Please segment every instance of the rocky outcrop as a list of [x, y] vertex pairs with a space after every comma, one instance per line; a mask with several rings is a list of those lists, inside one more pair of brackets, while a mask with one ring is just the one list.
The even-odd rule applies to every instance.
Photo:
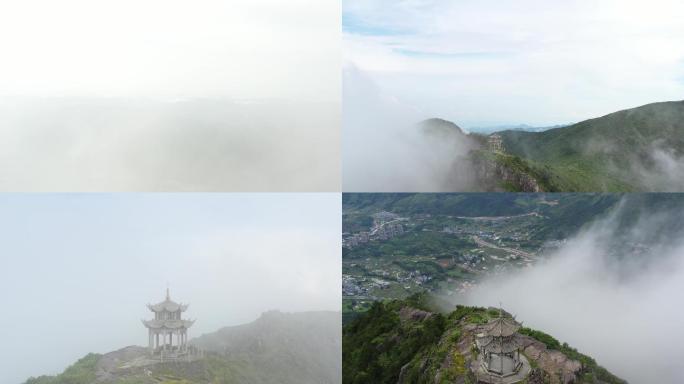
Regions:
[[519, 192], [543, 192], [545, 191], [531, 174], [520, 168], [525, 168], [524, 164], [517, 164], [515, 168], [513, 164], [522, 160], [508, 155], [488, 153], [481, 152], [479, 153], [472, 153], [473, 162], [475, 171], [480, 184], [485, 190], [494, 191], [503, 191], [505, 186]]
[[582, 366], [580, 362], [569, 358], [561, 352], [556, 350], [549, 350], [546, 345], [528, 336], [522, 335], [518, 335], [515, 340], [521, 347], [526, 356], [536, 362], [537, 366], [546, 372], [550, 374], [550, 382], [554, 384], [558, 383], [567, 384], [575, 382], [581, 372]]
[[527, 384], [546, 384], [550, 382], [550, 376], [546, 372], [541, 369], [537, 368], [533, 368], [530, 374], [527, 379]]
[[[548, 349], [545, 344], [531, 337], [517, 333], [515, 340], [525, 355], [537, 369], [532, 371], [527, 382], [532, 383], [568, 384], [576, 382], [582, 370], [582, 366], [580, 362], [569, 358], [560, 351]], [[457, 344], [457, 351], [470, 360], [470, 371], [476, 370], [477, 359], [472, 354], [472, 350], [477, 334], [484, 332], [484, 327], [472, 324], [462, 324], [462, 333]]]
[[516, 189], [521, 192], [542, 192], [542, 190], [537, 181], [537, 180], [528, 174], [512, 170], [504, 164], [499, 163], [495, 163], [495, 167], [494, 172], [501, 181], [517, 187]]
[[404, 321], [423, 321], [429, 318], [433, 313], [429, 312], [409, 307], [403, 307], [399, 312], [400, 319]]
[[95, 372], [98, 382], [113, 380], [117, 377], [117, 371], [123, 366], [130, 366], [132, 362], [138, 361], [143, 364], [138, 365], [146, 365], [143, 361], [147, 355], [147, 349], [139, 346], [130, 346], [102, 355], [99, 359], [95, 367]]
[[[346, 368], [343, 383], [361, 383], [378, 382], [404, 384], [421, 382], [439, 384], [449, 383], [542, 384], [576, 384], [580, 383], [627, 384], [597, 364], [591, 357], [584, 355], [567, 345], [542, 332], [527, 328], [521, 328], [505, 333], [506, 340], [501, 340], [501, 345], [489, 343], [494, 336], [491, 328], [503, 324], [499, 310], [476, 307], [458, 306], [449, 314], [440, 313], [429, 297], [415, 295], [408, 300], [374, 304], [378, 306], [347, 326], [344, 331], [345, 348], [344, 363]], [[484, 359], [486, 352], [497, 354], [500, 349], [506, 353], [520, 351], [519, 368], [514, 370], [510, 353], [507, 359], [501, 361], [507, 368], [505, 377], [498, 377], [491, 369], [491, 362]]]

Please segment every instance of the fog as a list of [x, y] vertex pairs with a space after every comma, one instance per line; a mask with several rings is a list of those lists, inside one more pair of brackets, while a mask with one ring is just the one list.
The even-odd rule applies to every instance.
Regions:
[[669, 148], [663, 142], [657, 142], [650, 145], [648, 157], [645, 162], [638, 159], [633, 159], [630, 163], [633, 176], [641, 181], [645, 190], [661, 192], [675, 192], [684, 191], [684, 158], [674, 150]]
[[349, 63], [343, 69], [343, 124], [342, 133], [343, 191], [348, 192], [380, 192], [399, 191], [412, 192], [469, 191], [477, 188], [473, 170], [467, 154], [475, 145], [461, 136], [448, 135], [433, 137], [426, 135], [419, 125], [420, 121], [432, 117], [418, 110], [413, 109], [380, 90], [364, 72]]
[[168, 101], [134, 98], [15, 98], [0, 100], [0, 190], [9, 191], [317, 191], [333, 191], [339, 188], [339, 104], [330, 102], [252, 101], [239, 102], [228, 99], [185, 99]]
[[470, 304], [482, 306], [498, 306], [501, 301], [505, 309], [515, 314], [527, 326], [544, 331], [595, 358], [599, 364], [632, 383], [680, 383], [682, 378], [679, 349], [684, 341], [681, 327], [684, 322], [684, 309], [681, 305], [681, 294], [684, 290], [684, 244], [681, 225], [682, 208], [649, 212], [646, 208], [636, 212], [633, 205], [623, 204], [613, 214], [591, 225], [569, 241], [546, 261], [518, 273], [491, 278], [469, 294], [466, 300]]
[[3, 48], [3, 59], [0, 65], [0, 190], [23, 191], [338, 191], [340, 186], [339, 138], [340, 120], [340, 2], [296, 0], [285, 3], [274, 0], [209, 0], [195, 3], [179, 0], [66, 1], [30, 0], [0, 3], [0, 44]]
[[252, 322], [268, 309], [292, 312], [323, 310], [339, 311], [341, 298], [340, 216], [341, 203], [339, 194], [7, 194], [0, 198], [0, 262], [0, 300], [3, 304], [0, 327], [3, 331], [3, 347], [0, 353], [0, 383], [21, 383], [30, 376], [57, 373], [89, 352], [105, 353], [130, 345], [147, 345], [147, 331], [140, 321], [152, 316], [145, 304], [163, 301], [168, 285], [172, 300], [191, 304], [184, 316], [197, 320], [189, 332], [190, 338], [225, 327]]

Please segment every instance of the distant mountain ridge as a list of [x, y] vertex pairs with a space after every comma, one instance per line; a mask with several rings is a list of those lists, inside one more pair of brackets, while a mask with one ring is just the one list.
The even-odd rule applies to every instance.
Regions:
[[289, 313], [270, 311], [251, 323], [221, 329], [215, 332], [190, 340], [191, 345], [204, 350], [204, 357], [191, 361], [144, 363], [148, 351], [145, 347], [131, 346], [105, 354], [89, 354], [65, 370], [62, 374], [28, 379], [24, 384], [154, 384], [158, 383], [177, 384], [222, 383], [279, 384], [336, 384], [341, 382], [341, 313], [332, 311]]
[[204, 350], [215, 352], [230, 359], [249, 360], [251, 365], [256, 369], [264, 372], [277, 373], [278, 380], [272, 381], [267, 377], [263, 377], [261, 382], [320, 383], [338, 383], [341, 370], [340, 350], [342, 346], [340, 332], [342, 320], [340, 312], [308, 312], [287, 314], [277, 311], [268, 311], [254, 322], [244, 325], [222, 328], [215, 332], [192, 339], [190, 343]]
[[519, 131], [534, 132], [540, 132], [552, 129], [566, 127], [573, 124], [558, 124], [547, 126], [534, 126], [527, 124], [499, 124], [501, 125], [483, 126], [477, 126], [468, 128], [468, 131], [483, 134], [489, 134], [509, 130]]
[[[616, 112], [570, 125], [535, 132], [518, 129], [510, 129], [494, 132], [489, 135], [478, 133], [464, 133], [456, 124], [440, 119], [427, 120], [445, 131], [445, 127], [456, 127], [455, 134], [467, 137], [470, 142], [478, 142], [480, 150], [470, 153], [475, 165], [474, 171], [480, 179], [479, 190], [488, 191], [559, 192], [583, 192], [684, 191], [684, 101], [669, 101], [649, 104]], [[495, 152], [488, 147], [488, 138], [494, 135], [501, 136], [503, 151]]]

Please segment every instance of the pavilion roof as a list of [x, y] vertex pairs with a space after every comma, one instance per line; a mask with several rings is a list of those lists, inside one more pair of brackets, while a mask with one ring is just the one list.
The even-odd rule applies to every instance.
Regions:
[[185, 311], [189, 306], [186, 304], [177, 303], [173, 301], [169, 300], [164, 301], [156, 304], [148, 304], [149, 309], [154, 312], [161, 312], [165, 311], [170, 312], [176, 312], [180, 310], [181, 312]]
[[496, 337], [506, 337], [511, 336], [517, 332], [520, 328], [520, 326], [514, 319], [507, 317], [502, 316], [494, 319], [484, 325], [486, 335]]
[[167, 287], [166, 299], [163, 301], [156, 304], [149, 304], [147, 305], [150, 310], [154, 312], [165, 312], [163, 311], [172, 312], [176, 312], [180, 310], [182, 312], [188, 308], [187, 304], [178, 303], [170, 299], [169, 291]]
[[169, 329], [177, 329], [186, 328], [186, 329], [190, 327], [194, 324], [194, 320], [181, 320], [177, 319], [169, 320], [151, 319], [153, 320], [142, 320], [143, 324], [148, 328], [156, 329], [160, 329], [164, 328]]

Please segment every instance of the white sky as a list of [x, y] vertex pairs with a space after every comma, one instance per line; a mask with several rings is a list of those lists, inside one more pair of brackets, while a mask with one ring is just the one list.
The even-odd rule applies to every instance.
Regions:
[[335, 101], [340, 99], [340, 15], [339, 2], [332, 0], [294, 0], [285, 2], [277, 0], [205, 0], [199, 1], [177, 0], [24, 0], [0, 2], [0, 95], [79, 96], [210, 97], [219, 95], [243, 99], [262, 98], [278, 98]]
[[186, 317], [197, 320], [190, 332], [192, 337], [223, 327], [251, 322], [266, 310], [277, 309], [287, 312], [314, 310], [339, 310], [341, 299], [341, 194], [199, 194], [4, 194], [0, 195], [0, 300], [4, 307], [0, 321], [3, 346], [0, 350], [0, 383], [21, 383], [30, 376], [61, 372], [64, 368], [89, 352], [104, 353], [130, 345], [146, 345], [147, 333], [140, 320], [151, 315], [145, 304], [161, 302], [168, 282], [173, 300], [190, 304]]
[[439, 116], [467, 126], [522, 123], [544, 125], [573, 122], [648, 103], [684, 99], [684, 2], [672, 0], [637, 1], [633, 0], [510, 1], [366, 0], [344, 0], [343, 32], [345, 60], [368, 73], [383, 91], [411, 107], [421, 109], [425, 116]]

